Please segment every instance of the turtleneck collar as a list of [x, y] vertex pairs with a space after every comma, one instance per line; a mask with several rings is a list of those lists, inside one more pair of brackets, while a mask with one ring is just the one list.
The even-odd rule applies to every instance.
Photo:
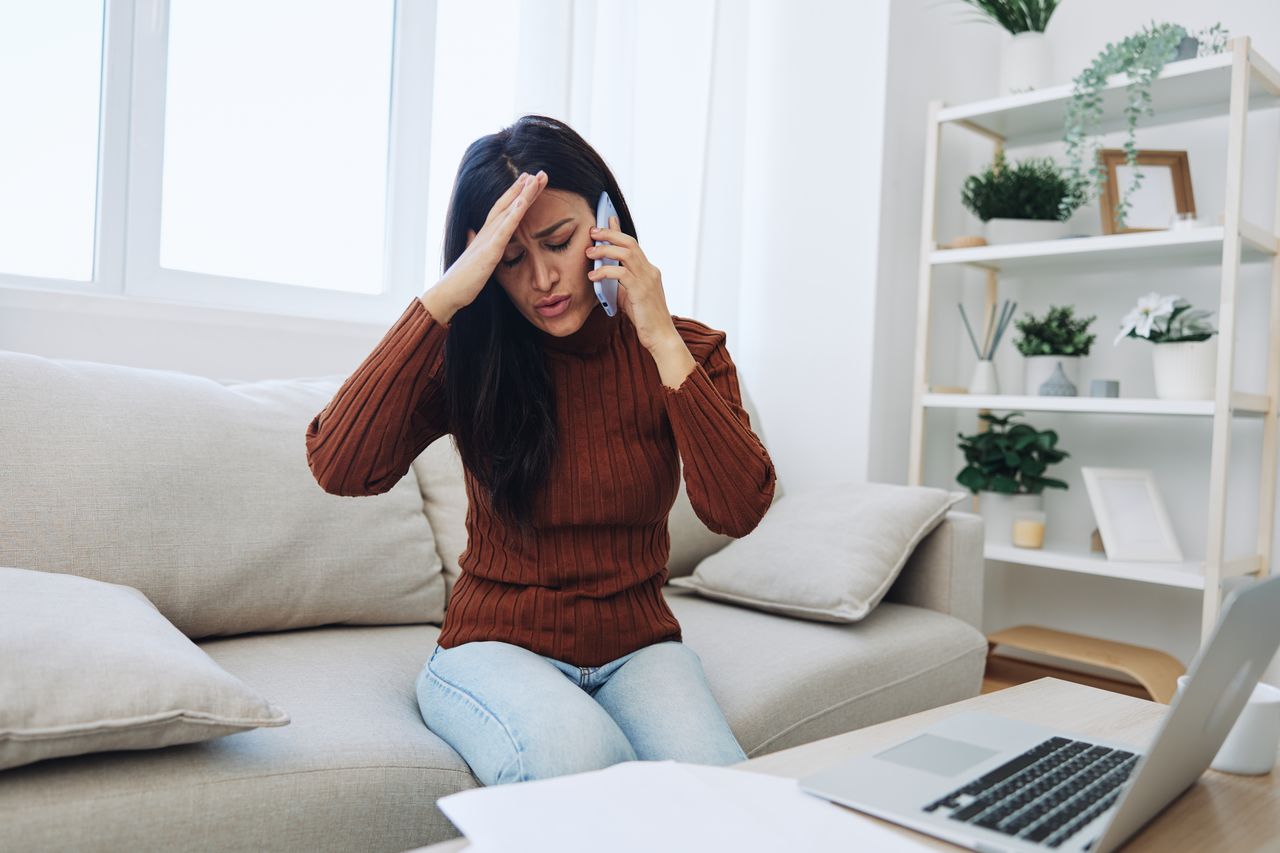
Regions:
[[534, 326], [535, 337], [544, 349], [559, 353], [586, 355], [603, 348], [621, 326], [623, 319], [621, 313], [610, 318], [602, 305], [593, 298], [593, 307], [580, 328], [571, 334], [562, 337], [554, 335], [537, 326]]

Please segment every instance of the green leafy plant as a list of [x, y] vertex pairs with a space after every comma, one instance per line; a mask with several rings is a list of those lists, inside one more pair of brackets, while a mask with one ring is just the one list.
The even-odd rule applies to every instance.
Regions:
[[964, 453], [966, 464], [955, 479], [974, 493], [989, 491], [1007, 494], [1040, 494], [1046, 487], [1068, 489], [1068, 484], [1062, 480], [1044, 476], [1048, 467], [1066, 458], [1071, 454], [1057, 448], [1058, 436], [1054, 430], [1040, 431], [1025, 423], [1011, 423], [1022, 412], [1012, 412], [1002, 418], [984, 412], [978, 416], [988, 424], [989, 429], [969, 436], [959, 434], [959, 447]]
[[[1106, 172], [1097, 155], [1100, 138], [1099, 131], [1104, 112], [1102, 94], [1111, 75], [1128, 74], [1125, 105], [1126, 137], [1123, 146], [1132, 173], [1130, 183], [1119, 195], [1114, 217], [1117, 227], [1124, 227], [1132, 192], [1141, 186], [1142, 175], [1137, 166], [1136, 128], [1141, 117], [1153, 115], [1150, 85], [1166, 64], [1176, 56], [1178, 45], [1189, 33], [1181, 25], [1153, 22], [1138, 32], [1116, 43], [1108, 43], [1073, 80], [1074, 87], [1065, 112], [1064, 139], [1066, 145], [1067, 175], [1072, 191], [1068, 198], [1088, 200], [1097, 197], [1106, 181]], [[1219, 52], [1225, 48], [1226, 32], [1218, 23], [1193, 35], [1201, 42], [1198, 55]]]
[[1193, 309], [1189, 302], [1175, 295], [1165, 296], [1153, 292], [1141, 297], [1135, 307], [1123, 318], [1120, 332], [1113, 343], [1117, 344], [1125, 337], [1144, 339], [1154, 343], [1196, 342], [1207, 340], [1218, 332], [1210, 320], [1213, 312], [1203, 309]]
[[964, 205], [984, 222], [994, 218], [1042, 220], [1066, 220], [1084, 199], [1072, 195], [1071, 184], [1052, 158], [1030, 158], [1009, 166], [1002, 150], [998, 151], [992, 163], [981, 173], [967, 177], [960, 196]]
[[1027, 32], [1044, 32], [1054, 11], [1061, 4], [1061, 0], [961, 0], [967, 5], [977, 10], [982, 17], [1002, 27], [1012, 34]]
[[1087, 356], [1091, 346], [1096, 339], [1096, 334], [1088, 333], [1089, 326], [1097, 319], [1096, 315], [1076, 318], [1073, 306], [1051, 306], [1045, 315], [1039, 319], [1029, 312], [1023, 318], [1014, 323], [1023, 336], [1013, 343], [1023, 356]]

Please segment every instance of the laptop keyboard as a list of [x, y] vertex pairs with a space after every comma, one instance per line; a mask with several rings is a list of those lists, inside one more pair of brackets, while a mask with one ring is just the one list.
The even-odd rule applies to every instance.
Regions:
[[925, 806], [923, 811], [948, 810], [951, 819], [990, 829], [1028, 841], [1057, 847], [1113, 804], [1140, 757], [1134, 753], [1061, 737], [1052, 737], [970, 783]]

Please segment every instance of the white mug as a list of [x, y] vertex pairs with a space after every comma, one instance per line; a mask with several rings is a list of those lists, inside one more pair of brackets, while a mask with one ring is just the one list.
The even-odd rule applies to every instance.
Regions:
[[[1258, 683], [1210, 766], [1217, 771], [1247, 775], [1259, 775], [1269, 773], [1274, 767], [1280, 742], [1280, 688], [1263, 683]], [[1188, 676], [1184, 674], [1177, 679], [1177, 693], [1181, 695]]]

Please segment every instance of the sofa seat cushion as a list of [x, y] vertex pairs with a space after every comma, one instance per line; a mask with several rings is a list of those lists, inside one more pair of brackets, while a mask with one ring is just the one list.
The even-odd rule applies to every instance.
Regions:
[[987, 649], [986, 639], [977, 629], [948, 614], [912, 606], [882, 601], [865, 619], [853, 624], [827, 623], [781, 616], [706, 599], [689, 590], [666, 587], [666, 600], [683, 627], [683, 640], [700, 655], [711, 688], [746, 753], [751, 758], [977, 695], [980, 691]]
[[[199, 645], [221, 666], [286, 709], [293, 720], [288, 727], [241, 732], [215, 741], [147, 751], [52, 759], [0, 773], [0, 848], [159, 851], [178, 849], [226, 850], [401, 851], [459, 835], [435, 804], [437, 797], [479, 785], [462, 758], [424, 725], [417, 706], [414, 683], [440, 632], [435, 625], [366, 627], [339, 626], [209, 640]], [[685, 639], [702, 660], [711, 686], [742, 746], [751, 757], [978, 693], [985, 651], [985, 638], [960, 620], [930, 610], [884, 603], [862, 622], [850, 625], [797, 620], [707, 600], [690, 592], [666, 588], [668, 602], [683, 625]]]
[[242, 732], [211, 741], [152, 750], [56, 758], [0, 772], [0, 850], [153, 851], [196, 850], [401, 851], [459, 835], [434, 804], [439, 796], [479, 785], [460, 756], [423, 725], [413, 684], [440, 631], [432, 625], [362, 627], [338, 626], [208, 640], [198, 645], [219, 665], [287, 710], [292, 720], [288, 726]]

